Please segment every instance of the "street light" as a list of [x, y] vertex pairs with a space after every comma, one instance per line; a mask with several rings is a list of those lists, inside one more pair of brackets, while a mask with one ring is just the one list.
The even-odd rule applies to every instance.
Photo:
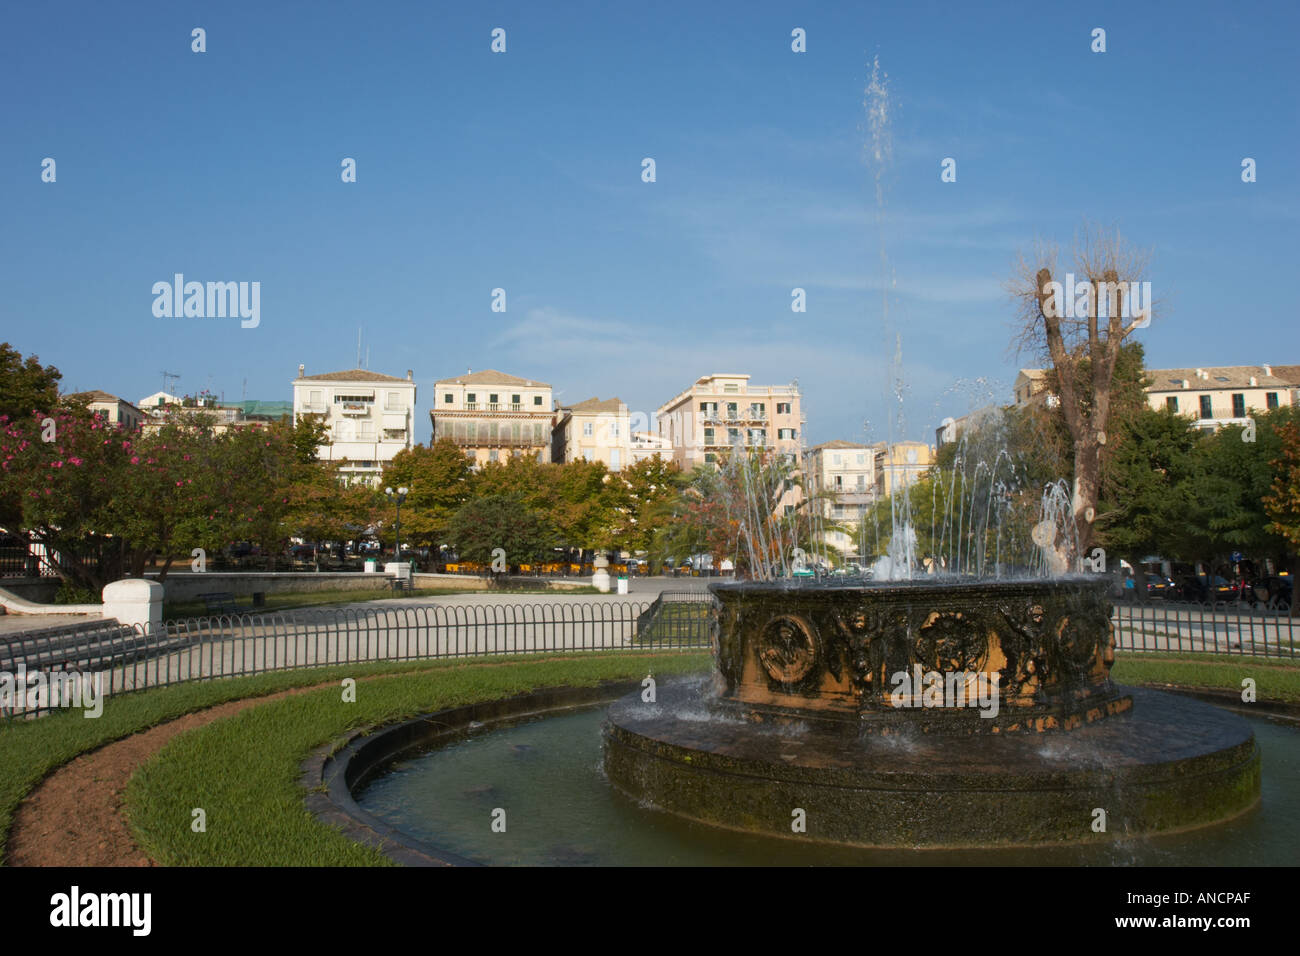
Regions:
[[396, 493], [391, 486], [385, 488], [386, 495], [395, 502], [396, 506], [395, 539], [395, 555], [394, 560], [400, 561], [400, 509], [401, 505], [405, 500], [409, 490], [407, 487], [403, 486], [396, 489]]

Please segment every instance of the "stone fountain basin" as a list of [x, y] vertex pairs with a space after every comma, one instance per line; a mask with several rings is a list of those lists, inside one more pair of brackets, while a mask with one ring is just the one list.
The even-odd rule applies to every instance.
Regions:
[[[1260, 798], [1260, 758], [1252, 731], [1244, 719], [1207, 704], [1155, 691], [1125, 687], [1133, 711], [1061, 734], [931, 735], [917, 730], [888, 735], [864, 732], [842, 721], [756, 721], [744, 707], [723, 701], [713, 704], [685, 691], [665, 686], [652, 706], [633, 694], [610, 706], [604, 732], [604, 768], [611, 785], [641, 803], [713, 826], [774, 836], [873, 848], [957, 848], [1089, 843], [1129, 836], [1184, 831], [1228, 819], [1249, 810]], [[803, 810], [804, 832], [791, 829], [797, 810]]]
[[[861, 586], [754, 583], [717, 584], [710, 587], [719, 604], [715, 643], [718, 697], [744, 705], [755, 718], [849, 719], [886, 734], [908, 726], [938, 733], [969, 734], [1071, 730], [1130, 709], [1132, 701], [1108, 679], [1114, 648], [1108, 578], [1081, 575], [1054, 579], [984, 580], [936, 578]], [[935, 706], [920, 697], [919, 676], [966, 676], [967, 700]], [[976, 686], [985, 698], [995, 697], [998, 705], [977, 718], [974, 700]], [[899, 705], [900, 674], [918, 685], [911, 700]]]

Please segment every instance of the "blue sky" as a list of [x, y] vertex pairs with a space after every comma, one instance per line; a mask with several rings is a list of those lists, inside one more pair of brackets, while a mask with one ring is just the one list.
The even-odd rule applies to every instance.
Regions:
[[[100, 388], [133, 401], [162, 387], [161, 370], [181, 373], [178, 391], [288, 400], [299, 362], [315, 373], [353, 367], [360, 326], [371, 369], [401, 376], [410, 367], [420, 388], [419, 441], [429, 438], [427, 410], [437, 378], [490, 367], [552, 383], [561, 402], [616, 395], [647, 413], [705, 373], [749, 372], [757, 384], [801, 384], [809, 439], [928, 438], [941, 418], [1009, 395], [1018, 362], [1008, 353], [1013, 309], [1003, 288], [1018, 252], [1040, 237], [1066, 246], [1085, 218], [1118, 229], [1153, 254], [1149, 279], [1161, 310], [1141, 338], [1153, 367], [1300, 362], [1300, 336], [1288, 280], [1298, 248], [1296, 4], [537, 4], [168, 3], [5, 5], [0, 28], [0, 337], [62, 369], [66, 388]], [[237, 319], [154, 318], [152, 286], [179, 271], [191, 280], [261, 282], [261, 325], [244, 330]], [[873, 57], [888, 76], [892, 155], [882, 168], [883, 207], [877, 205], [863, 100]], [[903, 425], [890, 425], [895, 336], [902, 343]], [[357, 159], [357, 183], [340, 182], [342, 158]], [[1090, 52], [1092, 28], [1107, 30], [1107, 53]], [[940, 182], [942, 158], [957, 159], [957, 182]], [[1241, 182], [1242, 157], [1257, 160], [1258, 182]], [[807, 313], [790, 312], [793, 287], [807, 290]], [[492, 28], [506, 29], [506, 54], [490, 52]], [[792, 28], [807, 30], [807, 53], [791, 52]], [[494, 287], [507, 290], [507, 313], [489, 310]], [[207, 52], [191, 52], [193, 27], [207, 30]], [[656, 159], [657, 182], [641, 182], [642, 158]], [[43, 158], [57, 160], [57, 182], [41, 182]]]

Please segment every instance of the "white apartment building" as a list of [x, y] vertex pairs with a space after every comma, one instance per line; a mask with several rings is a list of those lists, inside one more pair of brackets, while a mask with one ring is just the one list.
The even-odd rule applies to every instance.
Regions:
[[455, 442], [477, 466], [513, 455], [531, 455], [543, 462], [551, 461], [552, 433], [556, 420], [551, 385], [493, 370], [485, 370], [435, 382], [434, 404], [430, 411], [433, 442], [446, 438]]
[[305, 366], [300, 364], [297, 377], [293, 382], [293, 419], [295, 423], [306, 416], [320, 416], [329, 428], [330, 442], [319, 447], [320, 460], [344, 462], [339, 471], [350, 480], [378, 484], [385, 464], [399, 452], [414, 447], [413, 433], [416, 387], [410, 369], [404, 379], [362, 369], [311, 375], [305, 375]]
[[713, 374], [699, 379], [690, 387], [660, 406], [657, 412], [657, 433], [671, 444], [674, 458], [684, 470], [716, 462], [721, 452], [737, 446], [747, 449], [768, 449], [797, 458], [800, 451], [800, 437], [803, 426], [799, 391], [795, 385], [771, 386], [751, 386], [748, 374]]

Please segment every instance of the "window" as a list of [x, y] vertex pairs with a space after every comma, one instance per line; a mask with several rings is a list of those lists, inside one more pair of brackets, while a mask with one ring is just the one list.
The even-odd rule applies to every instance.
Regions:
[[865, 465], [865, 453], [858, 453], [856, 456], [856, 463], [859, 465]]
[[735, 420], [738, 416], [738, 404], [734, 402], [731, 402], [726, 404], [726, 412], [728, 420]]
[[521, 395], [517, 394], [512, 394], [511, 400], [512, 404], [520, 404], [522, 400]]
[[489, 403], [494, 404], [499, 403], [499, 395], [496, 393], [490, 393], [488, 399]]
[[778, 429], [778, 438], [782, 440], [793, 440], [795, 437], [795, 429], [789, 428]]
[[706, 453], [704, 457], [705, 462], [711, 464], [716, 462], [717, 458], [716, 454], [712, 453]]
[[777, 403], [777, 414], [791, 414], [791, 403]]
[[490, 449], [489, 452], [489, 462], [497, 462], [499, 459], [499, 454], [497, 449]]
[[843, 487], [843, 475], [834, 475], [834, 484], [835, 490], [840, 491]]
[[444, 393], [444, 404], [454, 404], [454, 397], [452, 393]]
[[535, 443], [540, 443], [542, 440], [542, 427], [541, 423], [534, 423], [533, 428], [533, 438]]
[[1213, 417], [1211, 395], [1199, 395], [1200, 417], [1203, 419], [1208, 419]]
[[704, 430], [704, 445], [711, 445], [715, 444], [715, 429], [711, 427], [706, 427]]
[[702, 402], [700, 405], [700, 412], [705, 420], [717, 419], [717, 403]]
[[374, 439], [374, 424], [372, 421], [364, 420], [357, 423], [357, 434], [358, 440], [365, 441], [369, 441]]
[[832, 455], [833, 465], [838, 466], [842, 465], [842, 458], [840, 454], [837, 453]]
[[1270, 410], [1277, 409], [1279, 405], [1278, 393], [1274, 392], [1268, 392], [1266, 395], [1266, 407]]
[[739, 393], [739, 385], [734, 383], [730, 384], [724, 384], [724, 393]]
[[471, 408], [472, 410], [477, 402], [477, 397], [476, 393], [466, 393], [466, 402], [469, 403], [467, 407]]
[[740, 430], [735, 428], [727, 428], [728, 436], [728, 444], [733, 446], [740, 443], [741, 439]]
[[589, 422], [585, 422], [583, 425], [583, 429], [582, 433], [584, 437], [593, 437], [594, 429], [593, 423]]
[[866, 476], [863, 474], [857, 474], [857, 488], [858, 492], [865, 492], [865, 482]]
[[588, 448], [584, 448], [582, 451], [584, 461], [591, 462], [595, 460], [595, 453], [594, 449]]
[[617, 422], [613, 422], [610, 424], [609, 433], [611, 438], [619, 438], [619, 426]]
[[1246, 413], [1244, 398], [1244, 393], [1236, 393], [1232, 395], [1232, 401], [1233, 417], [1237, 418], [1241, 418], [1245, 417]]
[[[311, 390], [309, 394], [309, 406], [313, 408], [319, 408], [323, 406], [323, 394], [322, 390]], [[158, 403], [160, 407], [164, 404], [161, 398]]]
[[617, 470], [621, 467], [620, 454], [620, 449], [615, 448], [610, 451], [610, 466], [611, 470]]
[[1166, 408], [1171, 412], [1176, 414], [1178, 411], [1178, 400], [1177, 396], [1168, 396], [1166, 399]]
[[539, 395], [533, 397], [533, 402], [534, 406], [542, 406], [543, 402], [543, 396]]
[[520, 423], [514, 421], [511, 425], [511, 439], [516, 442], [521, 438], [520, 430]]

